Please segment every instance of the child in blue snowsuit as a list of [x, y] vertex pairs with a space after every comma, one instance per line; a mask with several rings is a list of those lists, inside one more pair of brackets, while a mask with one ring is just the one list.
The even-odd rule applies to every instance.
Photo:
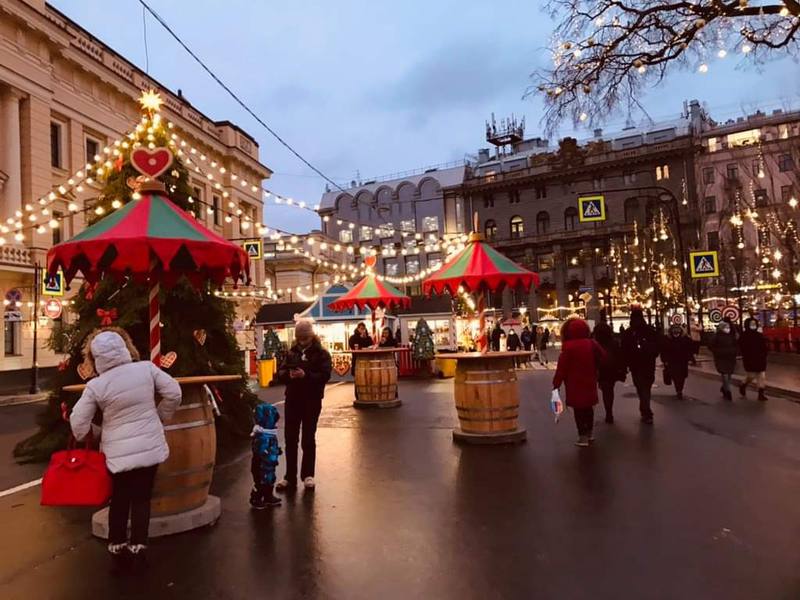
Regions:
[[255, 409], [255, 424], [251, 435], [252, 439], [252, 453], [251, 470], [254, 483], [250, 498], [251, 507], [255, 509], [263, 509], [269, 506], [276, 506], [281, 504], [281, 500], [273, 494], [273, 487], [276, 481], [276, 469], [282, 452], [278, 442], [276, 426], [280, 418], [278, 411], [273, 405], [266, 403], [259, 403]]

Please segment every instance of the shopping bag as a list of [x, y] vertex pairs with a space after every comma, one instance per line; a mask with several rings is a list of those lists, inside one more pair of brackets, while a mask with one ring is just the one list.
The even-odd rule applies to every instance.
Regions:
[[552, 391], [550, 403], [551, 405], [551, 409], [554, 415], [554, 419], [557, 424], [561, 415], [564, 411], [564, 406], [559, 393], [558, 389], [553, 389]]
[[90, 449], [88, 440], [83, 448], [77, 448], [74, 439], [71, 439], [67, 449], [53, 454], [42, 480], [41, 506], [72, 506], [97, 507], [105, 505], [111, 496], [112, 486], [111, 476], [107, 468], [105, 455], [101, 452]]

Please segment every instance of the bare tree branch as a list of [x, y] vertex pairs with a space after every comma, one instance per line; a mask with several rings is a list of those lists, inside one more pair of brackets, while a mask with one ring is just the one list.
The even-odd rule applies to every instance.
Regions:
[[551, 133], [562, 121], [598, 123], [626, 104], [628, 108], [636, 106], [639, 98], [647, 89], [659, 84], [672, 69], [696, 69], [704, 73], [712, 59], [739, 54], [746, 64], [758, 64], [770, 59], [785, 56], [800, 57], [800, 0], [705, 0], [683, 1], [644, 0], [550, 0], [546, 8], [559, 21], [553, 35], [552, 66], [532, 73], [532, 84], [525, 95], [537, 94], [544, 97], [546, 110], [543, 120], [546, 130]]

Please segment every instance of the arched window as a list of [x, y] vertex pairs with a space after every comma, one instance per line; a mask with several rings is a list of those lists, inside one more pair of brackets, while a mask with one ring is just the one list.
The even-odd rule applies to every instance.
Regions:
[[522, 217], [518, 215], [511, 217], [510, 224], [511, 239], [518, 239], [523, 237], [524, 231], [524, 223]]
[[495, 240], [497, 232], [497, 228], [495, 220], [490, 219], [485, 222], [485, 238], [488, 240]]
[[568, 207], [564, 213], [564, 227], [566, 231], [574, 231], [576, 227], [578, 219], [578, 213], [576, 207]]
[[637, 198], [629, 198], [625, 200], [624, 207], [624, 218], [626, 223], [632, 223], [636, 219], [639, 209], [639, 202]]
[[542, 211], [537, 214], [536, 221], [536, 228], [537, 234], [546, 234], [549, 232], [550, 220], [549, 215], [546, 211]]

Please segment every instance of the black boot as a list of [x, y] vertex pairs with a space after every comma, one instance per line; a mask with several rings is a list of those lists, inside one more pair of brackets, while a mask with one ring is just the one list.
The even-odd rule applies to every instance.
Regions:
[[739, 390], [740, 394], [743, 398], [746, 397], [746, 392], [747, 386], [744, 382], [739, 385]]
[[732, 401], [732, 393], [729, 391], [723, 389], [723, 398], [727, 401]]
[[760, 388], [758, 391], [758, 400], [762, 402], [764, 402], [768, 400], [768, 399], [765, 394], [764, 388]]

